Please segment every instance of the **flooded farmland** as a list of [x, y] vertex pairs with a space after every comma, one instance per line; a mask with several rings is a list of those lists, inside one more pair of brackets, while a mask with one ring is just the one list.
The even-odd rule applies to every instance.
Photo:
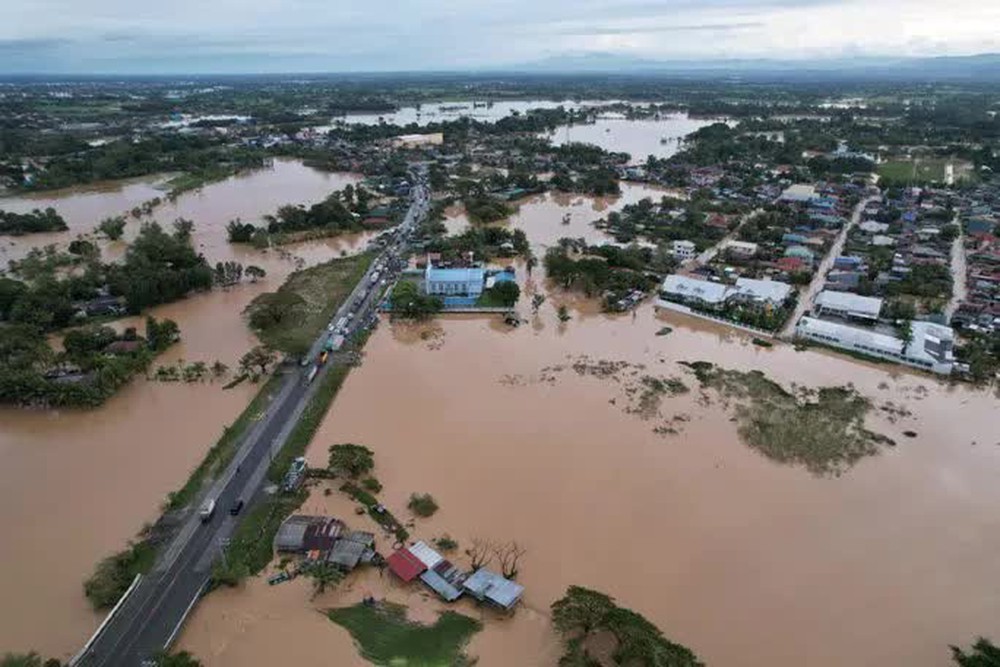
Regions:
[[[518, 578], [527, 588], [524, 604], [511, 620], [485, 616], [485, 627], [467, 649], [483, 666], [554, 665], [561, 650], [548, 620], [548, 606], [574, 583], [605, 591], [657, 624], [669, 638], [689, 646], [709, 665], [945, 664], [950, 643], [966, 643], [994, 628], [1000, 600], [985, 584], [1000, 575], [997, 561], [1000, 452], [994, 395], [896, 369], [783, 345], [762, 349], [741, 333], [645, 305], [633, 315], [604, 316], [589, 302], [559, 294], [547, 285], [539, 267], [527, 286], [550, 296], [534, 316], [524, 298], [519, 310], [528, 323], [512, 330], [492, 317], [447, 316], [424, 325], [384, 323], [367, 344], [364, 364], [350, 376], [307, 453], [312, 465], [325, 465], [329, 444], [354, 441], [374, 449], [382, 502], [401, 515], [411, 492], [431, 492], [442, 508], [430, 519], [417, 519], [412, 538], [430, 540], [446, 533], [465, 546], [475, 537], [516, 541], [527, 549]], [[210, 598], [196, 611], [180, 642], [210, 665], [265, 665], [277, 644], [316, 648], [296, 655], [298, 665], [362, 664], [348, 634], [317, 612], [357, 602], [368, 594], [410, 604], [424, 621], [438, 607], [419, 586], [401, 587], [368, 571], [314, 600], [304, 582], [269, 588], [261, 579]], [[893, 440], [839, 476], [817, 476], [801, 466], [775, 464], [740, 441], [734, 410], [677, 362], [700, 360], [738, 371], [760, 370], [786, 387], [853, 386], [873, 404], [865, 426]], [[538, 256], [558, 237], [600, 234], [585, 222], [601, 214], [590, 200], [559, 202], [550, 196], [525, 201], [509, 223], [526, 230]], [[666, 396], [651, 410], [633, 410], [629, 378], [585, 370], [601, 361], [621, 362], [644, 373], [679, 379], [690, 391]], [[348, 501], [316, 490], [303, 508], [358, 522]], [[555, 304], [568, 303], [572, 318], [563, 324], [555, 315]], [[463, 602], [457, 609], [472, 615], [484, 613]], [[561, 225], [565, 205], [571, 213], [570, 225]], [[626, 189], [625, 198], [646, 195]]]
[[569, 143], [584, 143], [593, 144], [610, 151], [626, 152], [630, 154], [632, 164], [642, 164], [650, 154], [658, 158], [669, 157], [680, 151], [684, 137], [703, 127], [719, 121], [692, 118], [683, 113], [668, 114], [658, 119], [634, 120], [612, 117], [600, 117], [594, 123], [562, 126], [546, 136], [557, 146]]
[[[0, 407], [0, 528], [5, 536], [5, 566], [0, 573], [0, 651], [32, 649], [65, 659], [78, 649], [100, 621], [81, 592], [83, 582], [99, 559], [121, 548], [148, 521], [154, 520], [167, 493], [178, 488], [203, 455], [248, 403], [256, 388], [245, 384], [224, 392], [220, 383], [186, 384], [157, 383], [138, 379], [97, 411], [27, 411]], [[225, 223], [236, 216], [253, 221], [284, 203], [316, 202], [357, 177], [317, 172], [295, 162], [277, 161], [274, 168], [235, 177], [187, 194], [158, 208], [153, 217], [167, 224], [179, 215], [195, 221], [194, 243], [210, 262], [232, 260], [261, 265], [269, 275], [261, 282], [195, 295], [188, 299], [152, 309], [151, 314], [177, 320], [183, 340], [160, 357], [155, 364], [219, 360], [232, 367], [256, 341], [240, 314], [248, 303], [260, 292], [275, 289], [293, 269], [363, 249], [369, 235], [359, 234], [286, 246], [279, 252], [231, 246], [226, 242]], [[73, 230], [40, 241], [67, 244], [76, 234], [91, 230], [102, 217], [121, 213], [159, 193], [150, 182], [133, 182], [35, 197], [3, 200], [0, 207], [11, 210], [55, 206]], [[38, 239], [35, 235], [0, 241], [8, 254], [26, 252]], [[115, 249], [122, 244], [105, 244], [105, 256], [114, 256]], [[134, 235], [141, 222], [130, 220], [126, 231]]]

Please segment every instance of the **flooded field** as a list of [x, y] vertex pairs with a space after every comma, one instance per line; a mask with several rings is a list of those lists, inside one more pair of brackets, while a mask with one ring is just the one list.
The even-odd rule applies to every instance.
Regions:
[[[138, 379], [97, 411], [29, 411], [0, 408], [0, 522], [7, 557], [0, 575], [0, 651], [32, 649], [64, 659], [78, 649], [100, 620], [82, 594], [82, 583], [98, 559], [120, 548], [148, 521], [154, 520], [167, 493], [178, 488], [203, 455], [248, 403], [256, 388], [247, 384], [224, 392], [220, 383], [192, 384], [157, 383]], [[369, 235], [361, 234], [287, 246], [280, 251], [262, 251], [226, 244], [224, 225], [234, 216], [253, 221], [286, 202], [316, 202], [355, 178], [349, 175], [319, 173], [294, 162], [278, 162], [274, 168], [227, 180], [181, 196], [175, 204], [164, 204], [153, 216], [167, 224], [179, 215], [195, 220], [195, 243], [211, 262], [233, 260], [260, 265], [269, 274], [262, 282], [213, 291], [153, 309], [151, 314], [176, 320], [181, 328], [183, 342], [169, 349], [156, 363], [220, 360], [231, 367], [256, 341], [240, 315], [245, 307], [259, 292], [275, 289], [293, 269], [363, 249]], [[1, 202], [3, 208], [55, 206], [74, 230], [53, 237], [52, 242], [67, 243], [79, 232], [90, 230], [101, 217], [118, 214], [159, 193], [150, 183], [133, 183]], [[26, 252], [36, 236], [27, 236], [8, 246], [8, 238], [0, 240], [7, 251]], [[134, 234], [141, 222], [130, 221], [126, 230]], [[120, 326], [139, 323], [127, 319]]]
[[599, 118], [595, 123], [564, 126], [547, 135], [555, 146], [573, 142], [593, 144], [610, 151], [626, 152], [630, 154], [632, 164], [644, 163], [649, 155], [661, 158], [671, 157], [681, 149], [683, 138], [700, 128], [720, 121], [690, 118], [685, 113], [669, 114], [658, 120], [627, 120], [623, 118]]
[[451, 121], [466, 117], [481, 121], [495, 121], [515, 113], [523, 113], [532, 109], [551, 109], [562, 106], [568, 110], [594, 105], [611, 103], [604, 101], [580, 102], [569, 100], [558, 101], [548, 100], [527, 100], [487, 102], [471, 101], [439, 102], [401, 108], [394, 112], [379, 114], [375, 113], [353, 114], [332, 118], [332, 122], [343, 122], [349, 124], [362, 124], [373, 125], [383, 122], [390, 124], [403, 125], [414, 123], [423, 126], [433, 122]]
[[[9, 260], [22, 258], [31, 248], [54, 244], [64, 247], [78, 235], [92, 233], [103, 218], [126, 214], [128, 222], [123, 242], [134, 238], [144, 220], [153, 219], [168, 227], [178, 216], [195, 221], [194, 246], [212, 261], [247, 261], [243, 246], [232, 246], [227, 242], [226, 223], [239, 216], [245, 222], [258, 222], [261, 216], [273, 212], [282, 204], [310, 204], [321, 200], [333, 191], [361, 180], [359, 175], [316, 171], [292, 160], [275, 160], [272, 167], [229, 178], [182, 195], [173, 203], [166, 200], [162, 178], [138, 179], [15, 197], [0, 198], [0, 209], [21, 213], [52, 206], [66, 220], [69, 230], [65, 232], [0, 237], [0, 266], [6, 268]], [[156, 197], [165, 200], [148, 218], [136, 219], [127, 215], [131, 209]], [[100, 245], [106, 259], [114, 258], [122, 252], [126, 243], [102, 241]], [[335, 239], [330, 242], [332, 249], [339, 250], [341, 245]]]
[[[446, 534], [465, 547], [474, 537], [516, 541], [527, 549], [518, 578], [527, 588], [524, 604], [510, 621], [488, 617], [468, 649], [481, 666], [554, 665], [561, 650], [548, 620], [548, 606], [573, 583], [603, 590], [659, 625], [667, 636], [690, 647], [709, 665], [940, 665], [948, 662], [948, 643], [966, 644], [994, 629], [1000, 602], [987, 583], [1000, 575], [998, 517], [1000, 458], [994, 395], [895, 369], [782, 345], [761, 349], [740, 333], [644, 305], [635, 315], [604, 316], [589, 302], [557, 294], [547, 286], [539, 268], [526, 286], [550, 296], [535, 316], [524, 298], [519, 310], [527, 323], [513, 330], [491, 317], [449, 316], [425, 325], [384, 324], [368, 342], [364, 364], [350, 376], [307, 453], [312, 465], [325, 465], [329, 444], [354, 441], [374, 449], [383, 502], [401, 516], [411, 492], [431, 492], [442, 508], [430, 519], [418, 519], [412, 539], [430, 539]], [[362, 664], [348, 634], [318, 613], [325, 608], [354, 604], [367, 594], [412, 604], [417, 618], [432, 620], [437, 606], [420, 586], [401, 587], [371, 572], [355, 574], [339, 589], [312, 600], [307, 581], [269, 588], [262, 580], [211, 597], [196, 611], [180, 642], [211, 666], [267, 665], [276, 645], [295, 645], [297, 665]], [[894, 440], [838, 477], [813, 475], [805, 467], [776, 464], [740, 441], [732, 409], [677, 362], [698, 360], [741, 371], [760, 370], [785, 386], [844, 386], [850, 383], [873, 403], [865, 426]], [[563, 226], [560, 203], [545, 197], [527, 201], [509, 223], [526, 229], [537, 256], [558, 237], [599, 233], [585, 224], [595, 212], [589, 199]], [[635, 371], [679, 379], [690, 391], [664, 397], [650, 409], [635, 409]], [[304, 511], [330, 513], [357, 525], [350, 502], [314, 491]], [[588, 370], [601, 361], [625, 362], [628, 372], [604, 374]], [[571, 321], [558, 322], [555, 304], [569, 303]], [[484, 614], [464, 601], [457, 609], [472, 615]], [[377, 545], [386, 552], [392, 545], [383, 535]], [[644, 194], [627, 189], [623, 199]]]

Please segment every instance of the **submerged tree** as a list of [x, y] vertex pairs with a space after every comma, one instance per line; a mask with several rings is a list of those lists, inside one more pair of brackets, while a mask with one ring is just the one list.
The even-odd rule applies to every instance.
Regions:
[[365, 446], [349, 443], [330, 445], [328, 465], [331, 471], [345, 473], [354, 479], [369, 472], [374, 468], [374, 452]]
[[964, 650], [954, 646], [951, 646], [952, 657], [954, 662], [962, 667], [1000, 667], [1000, 648], [994, 645], [990, 640], [980, 637], [974, 644], [971, 650], [967, 654]]

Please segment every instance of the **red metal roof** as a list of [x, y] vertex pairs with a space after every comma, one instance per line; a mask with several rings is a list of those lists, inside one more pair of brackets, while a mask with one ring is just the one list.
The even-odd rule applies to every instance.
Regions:
[[402, 548], [390, 555], [386, 560], [389, 569], [404, 582], [408, 582], [414, 579], [427, 569], [425, 565], [414, 555], [406, 548]]

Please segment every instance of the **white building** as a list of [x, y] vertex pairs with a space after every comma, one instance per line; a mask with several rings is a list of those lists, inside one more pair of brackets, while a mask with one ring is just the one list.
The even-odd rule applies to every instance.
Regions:
[[742, 277], [737, 279], [735, 286], [728, 289], [727, 299], [735, 299], [763, 304], [763, 302], [775, 307], [781, 307], [789, 297], [792, 291], [791, 285], [780, 281], [751, 279]]
[[757, 254], [758, 248], [758, 244], [754, 243], [735, 240], [730, 240], [725, 247], [728, 252], [734, 257], [747, 258], [753, 257]]
[[679, 261], [685, 261], [694, 258], [697, 253], [695, 244], [693, 242], [685, 240], [676, 240], [672, 242], [672, 256]]
[[953, 331], [948, 327], [920, 321], [911, 321], [911, 340], [909, 344], [895, 336], [810, 317], [802, 317], [796, 327], [796, 336], [839, 348], [878, 358], [885, 359], [940, 374], [950, 374], [954, 366], [953, 348], [954, 338]]
[[877, 322], [883, 301], [879, 298], [867, 297], [852, 293], [846, 292], [824, 290], [817, 295], [814, 302], [815, 310], [817, 315], [832, 315], [849, 319], [855, 319]]
[[873, 220], [867, 220], [859, 224], [859, 229], [870, 234], [882, 234], [888, 231], [890, 226], [889, 224], [883, 223]]
[[693, 302], [700, 305], [709, 306], [717, 306], [723, 304], [726, 298], [728, 287], [723, 284], [676, 275], [668, 275], [661, 288], [661, 294], [663, 298], [669, 301]]
[[806, 203], [817, 197], [815, 186], [806, 184], [794, 184], [785, 190], [779, 197], [779, 201]]

